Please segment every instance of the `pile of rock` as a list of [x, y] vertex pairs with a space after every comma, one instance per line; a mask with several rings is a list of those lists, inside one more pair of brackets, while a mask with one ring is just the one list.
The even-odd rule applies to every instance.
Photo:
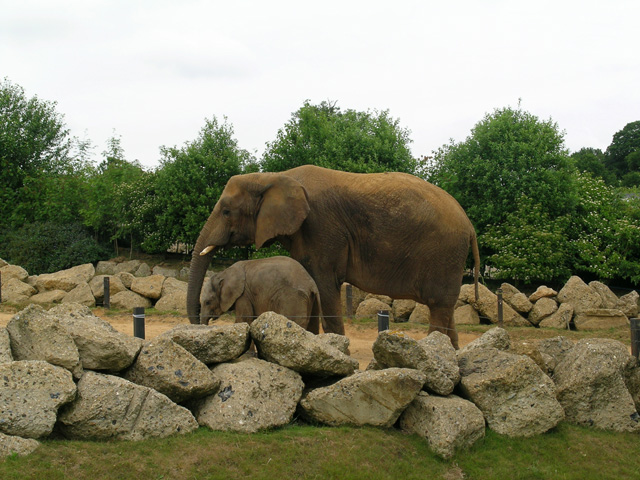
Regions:
[[[583, 340], [575, 344], [561, 337], [539, 343], [511, 346], [505, 329], [495, 328], [456, 353], [448, 337], [435, 331], [419, 342], [400, 332], [382, 332], [373, 345], [374, 362], [363, 372], [348, 354], [348, 338], [332, 334], [315, 336], [284, 317], [268, 311], [252, 323], [212, 326], [183, 324], [148, 342], [119, 333], [84, 306], [69, 303], [47, 311], [33, 304], [14, 316], [0, 334], [0, 453], [28, 453], [38, 446], [37, 440], [53, 434], [72, 439], [141, 439], [188, 433], [202, 425], [215, 430], [250, 432], [281, 426], [291, 422], [295, 414], [314, 423], [333, 425], [369, 425], [398, 428], [425, 437], [433, 451], [446, 459], [484, 436], [485, 426], [508, 436], [530, 436], [548, 431], [564, 418], [575, 423], [621, 431], [640, 431], [637, 409], [640, 404], [640, 366], [621, 343], [611, 340]], [[248, 349], [253, 341], [257, 356]]]
[[[559, 292], [542, 285], [531, 295], [524, 294], [511, 284], [503, 283], [501, 287], [503, 294], [503, 321], [505, 326], [529, 326], [584, 330], [608, 328], [629, 325], [629, 318], [638, 317], [638, 301], [640, 297], [635, 290], [619, 298], [609, 287], [598, 281], [593, 281], [587, 284], [577, 276], [572, 276]], [[357, 307], [355, 317], [375, 317], [378, 311], [387, 309], [390, 313], [390, 321], [401, 322], [430, 323], [430, 316], [428, 307], [409, 300], [393, 300], [387, 296], [367, 294], [353, 288], [354, 303]], [[479, 284], [479, 297], [476, 301], [474, 285], [462, 285], [458, 302], [454, 314], [455, 324], [479, 324], [483, 318], [494, 324], [498, 324], [498, 296], [483, 285]], [[343, 311], [347, 311], [343, 302]]]
[[[2, 301], [20, 306], [35, 304], [47, 306], [62, 303], [78, 303], [91, 307], [104, 303], [104, 279], [108, 276], [110, 287], [110, 303], [113, 308], [132, 311], [135, 307], [152, 307], [161, 312], [170, 311], [186, 315], [186, 299], [188, 268], [177, 269], [159, 265], [152, 267], [139, 260], [98, 262], [96, 266], [85, 264], [55, 273], [31, 276], [21, 267], [8, 264], [0, 259], [0, 273], [2, 281]], [[639, 295], [633, 291], [619, 298], [603, 283], [594, 281], [587, 284], [574, 275], [559, 292], [542, 285], [531, 295], [527, 296], [508, 283], [502, 284], [504, 303], [504, 326], [532, 326], [581, 329], [608, 328], [628, 324], [628, 318], [637, 316]], [[351, 308], [356, 317], [375, 318], [379, 310], [390, 310], [390, 322], [430, 323], [429, 307], [410, 300], [394, 300], [387, 296], [368, 294], [352, 286]], [[454, 316], [455, 324], [479, 324], [482, 317], [493, 323], [498, 323], [497, 296], [483, 285], [479, 285], [479, 298], [476, 302], [473, 285], [463, 285]], [[342, 295], [344, 315], [348, 314], [345, 283]]]
[[104, 278], [109, 277], [110, 305], [114, 308], [130, 310], [136, 307], [154, 307], [160, 311], [173, 311], [186, 314], [186, 297], [188, 268], [174, 269], [160, 265], [152, 267], [139, 260], [126, 261], [118, 263], [114, 261], [101, 261], [95, 266], [86, 264], [50, 274], [32, 276], [22, 267], [8, 264], [0, 259], [0, 272], [2, 279], [2, 301], [20, 306], [35, 304], [46, 306], [54, 304], [77, 303], [91, 307], [102, 304], [104, 299]]

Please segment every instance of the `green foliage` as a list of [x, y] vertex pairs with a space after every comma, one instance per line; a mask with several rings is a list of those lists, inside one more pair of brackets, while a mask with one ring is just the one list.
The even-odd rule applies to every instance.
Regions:
[[632, 153], [640, 151], [640, 121], [636, 121], [627, 124], [623, 129], [615, 133], [613, 137], [612, 142], [606, 150], [606, 166], [610, 169], [620, 178], [630, 171], [629, 161], [627, 159]]
[[502, 225], [518, 208], [518, 200], [523, 196], [535, 200], [549, 217], [559, 217], [571, 212], [577, 201], [572, 183], [573, 166], [564, 147], [563, 134], [552, 120], [541, 121], [535, 116], [520, 109], [508, 108], [494, 110], [472, 129], [472, 133], [464, 142], [445, 145], [437, 151], [428, 172], [428, 179], [446, 190], [455, 197], [466, 211], [481, 236], [489, 226]]
[[[10, 82], [6, 77], [0, 85], [0, 225], [16, 227], [35, 218], [28, 213], [38, 206], [33, 203], [34, 188], [40, 188], [42, 177], [68, 174], [70, 165], [69, 155], [71, 144], [62, 116], [55, 111], [56, 103], [43, 101], [35, 97], [27, 98], [23, 88]], [[19, 204], [27, 204], [18, 213], [14, 207]], [[40, 193], [35, 192], [37, 198]]]
[[602, 280], [608, 280], [616, 278], [626, 279], [636, 283], [640, 282], [640, 246], [638, 240], [640, 233], [640, 203], [636, 194], [625, 195], [622, 191], [605, 184], [603, 180], [594, 178], [589, 175], [583, 174], [576, 177], [577, 192], [581, 200], [575, 213], [571, 218], [567, 236], [570, 240], [574, 271], [578, 274], [583, 273], [590, 274]]
[[615, 173], [610, 170], [606, 165], [606, 156], [600, 149], [588, 148], [583, 148], [572, 154], [571, 157], [578, 171], [591, 174], [592, 176], [601, 178], [608, 184], [613, 185], [617, 181]]
[[225, 121], [221, 125], [214, 116], [211, 120], [207, 119], [196, 140], [187, 143], [182, 147], [162, 148], [161, 168], [156, 172], [156, 204], [157, 209], [156, 228], [151, 238], [145, 241], [146, 248], [158, 250], [168, 248], [171, 244], [178, 242], [193, 245], [202, 227], [212, 210], [227, 182], [232, 176], [243, 173], [244, 167], [251, 171], [254, 161], [248, 151], [239, 148], [237, 142], [233, 137], [233, 127]]
[[130, 162], [125, 159], [120, 138], [114, 135], [108, 142], [108, 148], [103, 154], [104, 159], [92, 173], [87, 183], [87, 194], [81, 213], [85, 225], [91, 228], [102, 239], [106, 241], [115, 241], [127, 234], [131, 234], [131, 228], [126, 228], [127, 220], [132, 216], [127, 214], [131, 209], [134, 199], [129, 196], [134, 188], [128, 185], [133, 184], [138, 185], [145, 173], [140, 164], [136, 162]]
[[569, 246], [565, 237], [569, 223], [568, 216], [550, 218], [541, 205], [526, 197], [521, 197], [517, 203], [517, 210], [502, 224], [491, 226], [479, 241], [490, 248], [494, 253], [487, 258], [487, 262], [498, 269], [496, 278], [520, 280], [530, 284], [536, 281], [567, 280], [572, 273], [568, 251]]
[[98, 244], [82, 225], [75, 223], [64, 224], [51, 222], [39, 222], [25, 225], [18, 229], [6, 233], [0, 240], [0, 256], [10, 263], [21, 266], [33, 275], [54, 272], [82, 264], [95, 262], [105, 257], [106, 253], [105, 248]]
[[261, 162], [263, 171], [277, 172], [303, 165], [310, 164], [339, 170], [363, 173], [394, 171], [415, 173], [416, 163], [411, 156], [409, 130], [400, 127], [399, 120], [393, 119], [388, 111], [360, 112], [350, 109], [343, 112], [334, 103], [323, 102], [319, 105], [313, 105], [306, 100], [302, 108], [293, 113], [290, 120], [278, 133], [275, 141], [268, 143]]

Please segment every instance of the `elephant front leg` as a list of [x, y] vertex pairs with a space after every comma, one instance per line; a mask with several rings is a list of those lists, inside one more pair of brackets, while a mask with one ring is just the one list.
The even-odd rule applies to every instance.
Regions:
[[344, 323], [343, 321], [340, 297], [340, 289], [330, 288], [323, 289], [319, 286], [323, 314], [322, 323], [324, 333], [334, 333], [342, 335], [345, 335]]

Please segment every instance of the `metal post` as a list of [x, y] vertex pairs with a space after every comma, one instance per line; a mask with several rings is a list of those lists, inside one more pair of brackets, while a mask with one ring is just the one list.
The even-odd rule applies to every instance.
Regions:
[[350, 318], [354, 317], [353, 316], [353, 289], [351, 284], [347, 284], [346, 287], [346, 316]]
[[103, 285], [104, 298], [103, 303], [103, 307], [106, 309], [110, 309], [110, 281], [109, 277], [105, 276], [104, 278]]
[[639, 358], [640, 348], [640, 318], [630, 318], [631, 338], [631, 346], [632, 354], [635, 358]]
[[498, 318], [498, 323], [500, 327], [503, 327], [503, 292], [501, 288], [497, 288], [497, 304], [498, 312], [497, 310]]
[[145, 307], [135, 307], [133, 311], [133, 325], [134, 337], [145, 339]]
[[377, 315], [378, 319], [378, 330], [379, 332], [384, 331], [389, 329], [389, 311], [387, 310], [380, 310]]

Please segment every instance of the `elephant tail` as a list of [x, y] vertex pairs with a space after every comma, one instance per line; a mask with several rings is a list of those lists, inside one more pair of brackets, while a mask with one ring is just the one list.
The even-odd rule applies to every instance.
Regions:
[[476, 234], [474, 229], [472, 227], [471, 238], [471, 245], [474, 261], [474, 275], [475, 295], [476, 303], [479, 299], [479, 281], [480, 261], [480, 257]]

